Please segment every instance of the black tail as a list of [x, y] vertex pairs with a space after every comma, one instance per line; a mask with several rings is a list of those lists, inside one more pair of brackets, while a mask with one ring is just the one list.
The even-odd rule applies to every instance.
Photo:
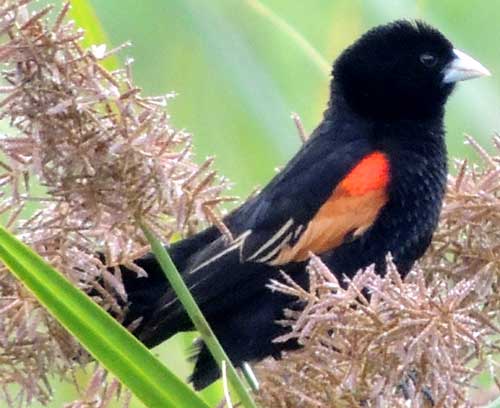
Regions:
[[[241, 366], [242, 362], [259, 360], [267, 356], [279, 356], [281, 350], [297, 347], [297, 342], [273, 343], [273, 339], [285, 333], [286, 329], [275, 322], [283, 318], [283, 309], [296, 307], [296, 300], [287, 295], [271, 292], [266, 286], [270, 279], [281, 279], [280, 270], [269, 265], [258, 263], [241, 263], [238, 251], [229, 252], [224, 256], [217, 259], [205, 268], [194, 273], [188, 273], [199, 262], [199, 258], [205, 259], [203, 251], [218, 253], [224, 246], [223, 241], [217, 239], [220, 235], [216, 229], [209, 229], [169, 247], [170, 253], [192, 293], [232, 362], [237, 366]], [[134, 273], [129, 271], [124, 273], [124, 281], [130, 304], [127, 322], [131, 322], [140, 317], [144, 319], [133, 333], [148, 347], [154, 347], [178, 332], [193, 329], [192, 324], [180, 305], [153, 256], [147, 255], [136, 262], [149, 273], [147, 278], [136, 278]], [[196, 389], [204, 388], [220, 377], [219, 369], [203, 343], [199, 343], [194, 358], [196, 360], [194, 372], [190, 379]], [[307, 287], [307, 276], [304, 263], [287, 265], [285, 269], [302, 286]]]
[[[301, 309], [305, 306], [291, 296], [271, 291], [266, 286], [270, 279], [282, 280], [279, 270], [260, 264], [241, 264], [237, 273], [242, 273], [248, 281], [242, 282], [232, 290], [222, 302], [229, 302], [222, 312], [208, 315], [209, 323], [229, 357], [235, 366], [240, 367], [245, 362], [259, 361], [268, 356], [279, 358], [283, 350], [289, 350], [299, 348], [298, 344], [294, 339], [280, 344], [272, 340], [289, 332], [289, 328], [282, 326], [277, 322], [284, 319], [283, 309]], [[220, 371], [204, 343], [198, 342], [198, 353], [193, 373], [190, 379], [195, 389], [203, 389], [219, 378]], [[303, 265], [296, 264], [293, 268], [288, 268], [287, 272], [293, 275], [296, 282], [305, 288], [308, 288], [308, 276], [304, 271]]]
[[[140, 324], [136, 328], [134, 332], [140, 339], [141, 330], [148, 324], [148, 317], [152, 316], [158, 307], [158, 303], [171, 288], [165, 276], [153, 254], [150, 253], [142, 258], [138, 259], [135, 263], [147, 272], [149, 276], [142, 278], [138, 278], [136, 273], [125, 268], [122, 268], [122, 278], [128, 298], [128, 308], [125, 325], [129, 324], [140, 318], [142, 319]], [[167, 249], [178, 270], [182, 273], [186, 268], [190, 258], [197, 253], [197, 251], [216, 239], [220, 234], [216, 228], [211, 227], [193, 236], [173, 244]], [[155, 344], [145, 344], [149, 347], [152, 347], [167, 339], [172, 335], [183, 330], [189, 330], [180, 325], [173, 325], [163, 338]]]

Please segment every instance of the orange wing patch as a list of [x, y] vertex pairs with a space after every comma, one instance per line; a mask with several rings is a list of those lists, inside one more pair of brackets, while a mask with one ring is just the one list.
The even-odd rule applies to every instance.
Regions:
[[388, 159], [384, 153], [377, 151], [368, 155], [364, 158], [354, 168], [341, 182], [338, 186], [351, 195], [355, 196], [359, 196], [375, 190], [383, 189], [388, 185], [390, 174], [389, 176], [390, 169]]
[[311, 220], [295, 245], [283, 247], [278, 256], [270, 263], [274, 265], [279, 265], [294, 261], [303, 261], [309, 258], [309, 252], [320, 254], [341, 245], [348, 234], [353, 232], [356, 237], [365, 232], [373, 223], [382, 207], [386, 204], [388, 198], [386, 189], [390, 179], [390, 169], [387, 157], [382, 152], [374, 152], [363, 159], [338, 185], [327, 200]]

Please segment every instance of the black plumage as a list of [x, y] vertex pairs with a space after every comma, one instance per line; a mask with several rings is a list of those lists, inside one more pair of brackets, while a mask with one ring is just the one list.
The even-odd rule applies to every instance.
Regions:
[[[236, 365], [271, 355], [278, 357], [281, 350], [297, 347], [295, 343], [276, 344], [271, 341], [286, 330], [274, 322], [281, 318], [284, 307], [300, 307], [291, 297], [271, 292], [266, 286], [270, 279], [279, 278], [279, 271], [283, 270], [307, 288], [307, 250], [316, 251], [338, 276], [351, 276], [359, 269], [374, 263], [381, 274], [385, 271], [385, 257], [390, 251], [401, 274], [405, 274], [427, 248], [437, 224], [446, 182], [447, 164], [443, 122], [444, 105], [456, 81], [487, 74], [486, 70], [475, 61], [454, 50], [450, 42], [437, 30], [422, 23], [398, 21], [371, 30], [341, 54], [334, 65], [330, 100], [323, 119], [307, 142], [286, 166], [262, 191], [229, 214], [224, 221], [236, 240], [229, 243], [214, 226], [169, 247], [170, 254], [229, 356]], [[192, 329], [192, 325], [165, 279], [151, 254], [137, 261], [149, 274], [149, 278], [138, 278], [124, 270], [125, 287], [129, 297], [128, 323], [138, 317], [144, 318], [134, 334], [150, 348], [178, 332]], [[204, 346], [200, 345], [192, 380], [196, 388], [202, 388], [218, 378], [218, 369]], [[381, 174], [364, 187], [365, 180], [360, 178], [361, 189], [353, 188], [355, 170], [364, 158], [371, 157], [375, 152], [380, 160], [369, 164]], [[378, 207], [369, 209], [373, 201], [365, 190], [377, 198]]]

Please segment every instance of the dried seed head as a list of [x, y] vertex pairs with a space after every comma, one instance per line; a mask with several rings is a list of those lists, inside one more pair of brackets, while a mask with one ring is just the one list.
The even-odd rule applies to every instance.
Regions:
[[[419, 265], [402, 281], [391, 262], [388, 274], [384, 277], [377, 276], [371, 268], [360, 272], [349, 282], [340, 283], [317, 256], [310, 261], [310, 292], [305, 292], [289, 282], [273, 282], [272, 288], [299, 297], [306, 305], [302, 313], [288, 313], [289, 320], [281, 322], [290, 327], [290, 332], [278, 340], [298, 339], [305, 347], [299, 351], [286, 353], [282, 361], [266, 360], [257, 367], [262, 389], [259, 398], [262, 405], [268, 407], [407, 407], [429, 407], [432, 400], [437, 407], [471, 406], [475, 392], [472, 386], [474, 377], [489, 366], [492, 373], [498, 375], [498, 368], [490, 357], [499, 351], [500, 205], [500, 157], [488, 154], [481, 147], [478, 152], [484, 159], [483, 167], [457, 163], [457, 176], [450, 177], [440, 224], [431, 248]], [[368, 300], [363, 296], [366, 291], [372, 294]], [[469, 140], [470, 145], [479, 148], [478, 144]]]
[[[118, 50], [107, 51], [101, 44], [84, 51], [79, 44], [84, 32], [75, 29], [65, 18], [69, 5], [65, 5], [51, 24], [46, 18], [51, 6], [31, 13], [27, 7], [31, 0], [2, 0], [0, 6], [0, 59], [3, 86], [0, 90], [0, 118], [12, 125], [9, 134], [0, 136], [0, 210], [8, 226], [18, 232], [21, 238], [81, 288], [91, 293], [97, 302], [120, 319], [126, 299], [118, 264], [129, 265], [148, 250], [137, 222], [145, 223], [168, 242], [173, 234], [187, 235], [206, 224], [205, 213], [217, 219], [217, 207], [227, 183], [211, 170], [211, 159], [199, 165], [193, 161], [190, 135], [171, 126], [165, 107], [171, 96], [145, 98], [132, 80], [128, 63], [126, 69], [109, 72], [100, 65], [100, 60]], [[24, 405], [35, 399], [47, 402], [51, 392], [46, 375], [55, 371], [65, 375], [81, 354], [78, 344], [55, 322], [5, 269], [0, 269], [0, 355], [0, 380], [5, 399], [14, 405]], [[21, 393], [12, 396], [10, 384], [21, 385]], [[84, 401], [96, 394], [91, 385]], [[145, 272], [134, 267], [138, 274]]]

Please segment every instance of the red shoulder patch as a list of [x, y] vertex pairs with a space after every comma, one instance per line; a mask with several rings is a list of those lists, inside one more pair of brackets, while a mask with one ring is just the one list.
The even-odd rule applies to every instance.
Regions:
[[386, 155], [379, 151], [375, 151], [362, 159], [348, 174], [340, 183], [339, 186], [342, 190], [351, 195], [356, 196], [363, 195], [371, 191], [376, 190], [385, 189], [389, 182], [390, 178], [390, 166], [389, 161]]

